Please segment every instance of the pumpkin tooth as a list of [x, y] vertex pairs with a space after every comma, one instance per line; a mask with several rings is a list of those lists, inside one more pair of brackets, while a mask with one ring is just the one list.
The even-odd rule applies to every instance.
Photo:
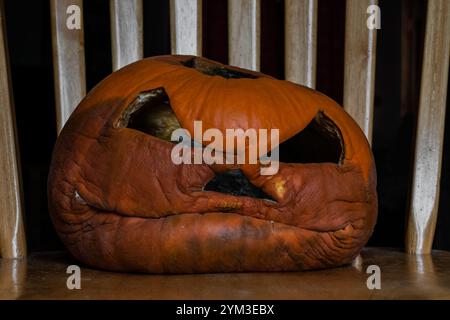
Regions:
[[279, 198], [283, 198], [286, 191], [285, 185], [286, 181], [284, 180], [279, 180], [275, 182], [275, 189], [276, 193]]

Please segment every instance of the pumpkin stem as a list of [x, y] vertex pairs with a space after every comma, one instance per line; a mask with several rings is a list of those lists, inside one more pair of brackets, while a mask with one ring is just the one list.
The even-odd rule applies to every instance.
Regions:
[[223, 66], [215, 63], [194, 57], [188, 60], [181, 62], [182, 65], [186, 67], [192, 68], [204, 74], [212, 76], [220, 76], [226, 79], [236, 79], [245, 78], [254, 79], [259, 78], [255, 75], [251, 74], [229, 68]]

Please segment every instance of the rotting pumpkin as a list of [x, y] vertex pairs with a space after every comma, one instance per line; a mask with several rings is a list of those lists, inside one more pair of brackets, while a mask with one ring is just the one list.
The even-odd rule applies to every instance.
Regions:
[[[48, 184], [49, 207], [52, 220], [57, 232], [73, 256], [87, 265], [109, 270], [157, 273], [191, 273], [257, 271], [288, 271], [327, 268], [348, 264], [356, 257], [373, 232], [377, 214], [376, 174], [373, 157], [367, 140], [355, 121], [333, 100], [311, 89], [255, 72], [224, 65], [202, 58], [190, 56], [161, 56], [138, 61], [112, 74], [95, 87], [83, 100], [70, 117], [57, 140], [52, 159]], [[201, 120], [206, 127], [224, 130], [228, 128], [280, 128], [280, 165], [278, 173], [272, 176], [260, 176], [257, 165], [239, 165], [232, 168], [201, 164], [173, 164], [169, 158], [174, 144], [167, 140], [174, 128], [182, 127], [192, 132], [193, 120]]]

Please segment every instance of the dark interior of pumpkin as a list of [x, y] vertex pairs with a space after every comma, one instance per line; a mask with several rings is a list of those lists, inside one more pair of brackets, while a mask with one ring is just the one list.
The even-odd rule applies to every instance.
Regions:
[[[340, 164], [344, 157], [344, 148], [342, 134], [333, 121], [322, 112], [318, 112], [314, 119], [301, 131], [289, 139], [281, 143], [278, 147], [280, 162], [289, 163], [333, 163]], [[141, 93], [124, 112], [121, 118], [122, 123], [120, 126], [134, 129], [176, 144], [171, 139], [171, 133], [176, 129], [181, 127], [179, 122], [171, 106], [168, 96], [163, 88], [157, 88], [152, 90]], [[262, 190], [253, 185], [239, 168], [221, 173], [217, 173], [204, 187], [204, 191], [212, 191], [239, 196], [245, 196], [262, 199], [274, 200]]]
[[280, 162], [289, 163], [320, 163], [329, 162], [339, 164], [344, 160], [344, 148], [342, 135], [339, 128], [335, 125], [333, 121], [320, 111], [310, 123], [301, 131], [279, 145], [279, 152]]

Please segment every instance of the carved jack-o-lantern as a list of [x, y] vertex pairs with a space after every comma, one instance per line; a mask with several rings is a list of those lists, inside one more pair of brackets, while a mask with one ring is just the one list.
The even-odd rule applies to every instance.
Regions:
[[[113, 73], [88, 94], [73, 113], [59, 136], [53, 154], [48, 187], [50, 212], [57, 232], [71, 253], [87, 265], [111, 270], [165, 273], [304, 270], [339, 266], [352, 261], [371, 235], [377, 214], [376, 176], [372, 153], [364, 134], [348, 114], [331, 99], [313, 90], [285, 81], [277, 80], [263, 74], [223, 65], [201, 58], [189, 56], [164, 56], [142, 60]], [[279, 169], [274, 175], [260, 175], [260, 164], [246, 165], [175, 164], [170, 156], [175, 144], [170, 139], [172, 132], [179, 127], [185, 128], [193, 135], [193, 123], [202, 120], [203, 129], [279, 129]]]

